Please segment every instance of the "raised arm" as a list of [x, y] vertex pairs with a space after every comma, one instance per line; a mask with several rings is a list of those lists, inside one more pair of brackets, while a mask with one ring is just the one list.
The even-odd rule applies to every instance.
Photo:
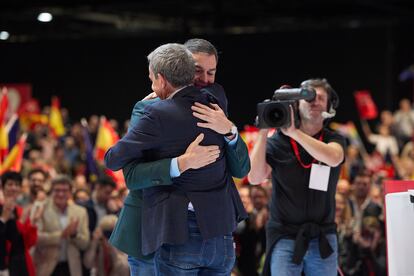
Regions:
[[259, 184], [263, 182], [267, 178], [271, 172], [271, 167], [267, 164], [266, 159], [266, 147], [268, 131], [267, 129], [260, 129], [257, 139], [254, 146], [250, 157], [252, 166], [250, 171], [248, 175], [248, 179], [251, 184]]
[[[343, 162], [344, 158], [344, 150], [342, 146], [337, 142], [325, 142], [315, 138], [309, 135], [300, 129], [296, 128], [293, 123], [287, 128], [282, 128], [282, 132], [286, 135], [290, 137], [300, 144], [312, 157], [321, 162], [322, 162], [331, 167], [335, 167], [339, 165]], [[293, 110], [291, 107], [291, 116], [293, 119]]]

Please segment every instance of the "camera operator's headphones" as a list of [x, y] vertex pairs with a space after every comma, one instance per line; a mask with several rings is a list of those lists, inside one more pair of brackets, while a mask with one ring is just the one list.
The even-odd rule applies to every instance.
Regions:
[[327, 108], [328, 112], [325, 111], [321, 114], [324, 119], [329, 119], [333, 118], [336, 114], [336, 110], [339, 105], [339, 97], [338, 95], [328, 82], [327, 80], [323, 78], [324, 79], [312, 79], [306, 80], [301, 83], [301, 88], [308, 88], [321, 87], [325, 89], [327, 91], [328, 95], [328, 104]]

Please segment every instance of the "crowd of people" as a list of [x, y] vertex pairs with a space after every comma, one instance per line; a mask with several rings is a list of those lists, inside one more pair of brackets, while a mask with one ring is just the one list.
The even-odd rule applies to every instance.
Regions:
[[124, 275], [128, 275], [129, 271], [126, 255], [110, 245], [108, 241], [117, 220], [117, 214], [123, 203], [121, 194], [123, 189], [115, 190], [117, 184], [108, 178], [101, 178], [93, 183], [88, 183], [84, 186], [75, 181], [73, 175], [58, 175], [52, 178], [47, 172], [40, 168], [32, 168], [24, 178], [21, 173], [9, 171], [2, 174], [2, 198], [0, 223], [1, 241], [1, 252], [0, 269], [4, 275], [83, 275]]
[[[97, 169], [93, 174], [88, 168], [88, 147], [85, 140], [84, 127], [92, 143], [96, 141], [99, 125], [99, 116], [91, 115], [87, 124], [72, 121], [67, 110], [61, 109], [67, 134], [57, 139], [47, 125], [37, 124], [28, 133], [22, 168], [20, 172], [6, 171], [1, 175], [0, 208], [0, 275], [129, 275], [128, 255], [115, 248], [108, 242], [129, 191], [124, 185], [120, 185], [107, 173], [103, 162], [94, 161]], [[344, 158], [338, 157], [334, 164], [343, 162], [334, 193], [336, 205], [334, 216], [337, 232], [337, 250], [338, 270], [341, 275], [386, 275], [386, 247], [383, 202], [384, 181], [391, 179], [411, 180], [414, 176], [414, 150], [412, 138], [414, 133], [414, 113], [409, 100], [403, 99], [397, 112], [382, 111], [375, 133], [365, 120], [361, 124], [367, 141], [373, 144], [374, 151], [368, 153], [361, 144], [354, 144], [349, 141], [344, 151]], [[266, 224], [272, 219], [271, 202], [273, 191], [272, 180], [267, 173], [264, 178], [250, 175], [248, 179], [260, 185], [251, 185], [247, 180], [238, 182], [237, 189], [248, 218], [239, 223], [233, 235], [236, 246], [236, 261], [232, 274], [237, 275], [259, 275], [265, 268], [266, 246]], [[111, 124], [121, 137], [128, 131], [129, 121], [121, 123], [111, 119]]]
[[[51, 137], [48, 127], [39, 125], [30, 133], [25, 153], [24, 163], [21, 173], [4, 173], [2, 177], [1, 216], [1, 238], [7, 237], [7, 247], [5, 239], [1, 243], [1, 269], [22, 269], [22, 258], [31, 254], [36, 260], [35, 264], [41, 269], [48, 248], [55, 248], [74, 233], [79, 234], [79, 242], [72, 244], [78, 253], [77, 269], [95, 268], [95, 271], [118, 267], [128, 271], [126, 255], [110, 246], [107, 242], [117, 214], [123, 205], [123, 200], [129, 191], [124, 187], [118, 188], [111, 178], [106, 177], [102, 165], [99, 178], [93, 181], [85, 175], [86, 155], [80, 122], [70, 122], [67, 117], [66, 125], [69, 131], [67, 135], [59, 140]], [[344, 275], [366, 275], [371, 271], [378, 275], [385, 275], [386, 271], [385, 237], [383, 211], [383, 183], [388, 179], [412, 180], [412, 168], [414, 161], [413, 142], [406, 138], [412, 135], [414, 123], [414, 112], [410, 109], [403, 113], [401, 109], [394, 113], [395, 118], [390, 111], [382, 111], [379, 128], [384, 132], [377, 134], [373, 134], [388, 140], [394, 141], [398, 151], [387, 150], [383, 152], [375, 151], [363, 158], [358, 148], [353, 145], [348, 145], [343, 171], [337, 185], [335, 221], [338, 227], [339, 255], [339, 263]], [[269, 203], [272, 186], [268, 180], [257, 186], [241, 184], [238, 188], [244, 206], [249, 216], [247, 220], [240, 223], [235, 233], [237, 264], [233, 272], [237, 275], [258, 275], [263, 265], [263, 256], [265, 252], [265, 227], [269, 214]], [[60, 224], [59, 219], [65, 212], [55, 212], [57, 204], [84, 206], [80, 210], [81, 216], [67, 217], [65, 227]], [[90, 116], [89, 121], [89, 134], [94, 142], [97, 134], [99, 121], [97, 116]], [[113, 264], [104, 266], [103, 253], [111, 252]], [[11, 233], [23, 233], [20, 237], [9, 237], [4, 231], [6, 225]], [[33, 262], [23, 262], [27, 267], [27, 271], [34, 271]], [[412, 128], [405, 136], [400, 136], [399, 131], [403, 128]], [[55, 250], [47, 258], [60, 258], [60, 252]], [[401, 123], [398, 117], [406, 117], [405, 123]], [[16, 263], [10, 254], [17, 254]], [[121, 136], [126, 129], [118, 129]], [[382, 158], [378, 166], [378, 153]], [[60, 174], [66, 174], [68, 178], [61, 178]], [[18, 247], [11, 252], [11, 245]], [[47, 224], [55, 224], [54, 228]], [[55, 221], [48, 221], [53, 217]]]

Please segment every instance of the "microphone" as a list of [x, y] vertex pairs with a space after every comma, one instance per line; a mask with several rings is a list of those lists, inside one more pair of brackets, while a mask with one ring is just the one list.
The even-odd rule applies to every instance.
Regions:
[[321, 113], [321, 115], [324, 119], [328, 119], [333, 118], [336, 114], [336, 112], [334, 108], [333, 110], [332, 106], [329, 111], [329, 112], [324, 111], [324, 112]]
[[273, 100], [285, 101], [286, 100], [299, 100], [303, 99], [309, 102], [311, 102], [315, 99], [316, 95], [316, 91], [312, 88], [283, 88], [275, 90], [273, 97]]

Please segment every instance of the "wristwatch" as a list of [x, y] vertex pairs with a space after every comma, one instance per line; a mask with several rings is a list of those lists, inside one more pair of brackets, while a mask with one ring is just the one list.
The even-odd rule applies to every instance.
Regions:
[[233, 124], [229, 132], [223, 135], [227, 137], [231, 136], [236, 135], [238, 131], [237, 127]]

